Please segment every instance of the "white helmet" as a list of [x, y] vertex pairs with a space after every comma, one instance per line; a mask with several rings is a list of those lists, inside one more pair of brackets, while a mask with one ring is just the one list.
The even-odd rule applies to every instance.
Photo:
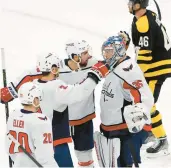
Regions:
[[38, 67], [39, 71], [44, 72], [51, 72], [52, 66], [55, 65], [59, 68], [61, 67], [61, 65], [60, 67], [61, 61], [58, 56], [54, 53], [45, 53], [41, 54], [38, 58], [37, 65], [37, 69]]
[[89, 45], [85, 40], [80, 40], [82, 41], [70, 41], [66, 43], [66, 50], [67, 54], [70, 59], [74, 59], [72, 58], [72, 54], [74, 54], [80, 56], [81, 56], [81, 52], [82, 54], [83, 52], [88, 50], [88, 51], [90, 50], [90, 46]]
[[40, 106], [39, 105], [35, 106], [33, 102], [36, 97], [40, 100], [38, 101], [42, 101], [42, 97], [43, 93], [40, 87], [32, 82], [28, 82], [24, 84], [19, 88], [18, 92], [18, 96], [22, 104], [33, 105], [36, 107]]

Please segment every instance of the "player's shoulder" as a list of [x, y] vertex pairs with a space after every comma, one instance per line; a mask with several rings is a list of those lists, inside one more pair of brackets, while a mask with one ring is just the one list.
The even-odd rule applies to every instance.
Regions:
[[149, 31], [151, 25], [152, 27], [153, 25], [155, 22], [153, 22], [157, 19], [156, 18], [157, 15], [153, 12], [149, 10], [147, 10], [146, 14], [141, 17], [138, 19], [137, 18], [136, 25], [138, 32], [143, 33], [145, 33]]
[[9, 120], [16, 117], [17, 115], [18, 117], [21, 113], [21, 108], [16, 108], [12, 110], [11, 111], [11, 112], [8, 119]]
[[145, 15], [141, 17], [136, 21], [136, 25], [138, 32], [143, 33], [144, 33], [148, 32], [149, 28], [149, 21], [147, 15]]
[[114, 70], [115, 75], [116, 74], [122, 79], [126, 81], [129, 79], [129, 80], [137, 77], [138, 76], [142, 76], [142, 73], [138, 65], [133, 59], [128, 56], [127, 56], [125, 60], [120, 63]]
[[45, 115], [41, 113], [33, 113], [31, 114], [32, 124], [35, 125], [40, 125], [45, 124], [49, 124], [50, 122], [49, 118]]

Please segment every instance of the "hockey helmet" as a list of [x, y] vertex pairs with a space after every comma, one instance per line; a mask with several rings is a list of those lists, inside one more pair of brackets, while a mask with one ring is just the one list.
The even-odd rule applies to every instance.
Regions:
[[130, 2], [134, 5], [136, 4], [140, 4], [140, 8], [146, 8], [148, 6], [149, 2], [149, 0], [129, 0], [129, 2]]
[[35, 106], [37, 105], [34, 105], [34, 99], [37, 98], [40, 100], [38, 101], [42, 101], [42, 91], [40, 87], [32, 82], [28, 82], [24, 84], [19, 88], [18, 92], [18, 96], [22, 104], [33, 105], [36, 107], [39, 106], [40, 105]]
[[41, 53], [39, 57], [38, 55], [37, 67], [40, 72], [50, 72], [52, 71], [52, 67], [54, 66], [58, 68], [62, 67], [59, 65], [61, 65], [61, 61], [58, 56], [54, 53], [42, 53], [42, 55]]
[[[112, 36], [110, 37], [103, 43], [102, 48], [102, 53], [103, 57], [110, 66], [111, 68], [118, 60], [126, 55], [126, 50], [125, 45], [126, 45], [122, 37], [120, 36]], [[107, 53], [111, 53], [112, 57], [108, 58], [106, 56]]]
[[67, 54], [70, 59], [73, 59], [73, 56], [76, 55], [81, 57], [81, 54], [86, 51], [88, 51], [89, 53], [90, 48], [89, 44], [84, 40], [80, 40], [82, 41], [69, 41], [66, 43], [66, 47], [65, 49]]

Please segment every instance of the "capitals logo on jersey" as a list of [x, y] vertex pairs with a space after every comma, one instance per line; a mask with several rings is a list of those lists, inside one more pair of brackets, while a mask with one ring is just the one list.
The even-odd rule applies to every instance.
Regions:
[[132, 70], [133, 66], [132, 63], [131, 65], [125, 68], [123, 68], [124, 71], [128, 71]]
[[41, 120], [45, 120], [43, 121], [47, 120], [47, 117], [46, 116], [44, 117], [37, 117]]
[[110, 98], [114, 98], [114, 93], [113, 95], [112, 90], [111, 88], [109, 92], [109, 88], [111, 84], [111, 81], [108, 85], [104, 85], [102, 91], [101, 92], [104, 96], [104, 102], [109, 100], [107, 99]]

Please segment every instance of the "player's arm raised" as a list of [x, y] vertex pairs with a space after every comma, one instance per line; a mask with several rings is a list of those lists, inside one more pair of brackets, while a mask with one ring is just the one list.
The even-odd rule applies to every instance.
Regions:
[[108, 65], [103, 62], [99, 62], [92, 66], [92, 67], [88, 73], [87, 77], [82, 83], [74, 85], [68, 85], [62, 82], [58, 87], [56, 91], [57, 91], [57, 94], [59, 94], [60, 100], [58, 100], [62, 103], [67, 104], [72, 104], [76, 102], [78, 102], [84, 99], [91, 94], [95, 87], [101, 79], [102, 78], [106, 76], [109, 73], [109, 69]]
[[34, 69], [23, 72], [20, 76], [17, 77], [15, 81], [9, 83], [8, 86], [0, 89], [0, 99], [1, 103], [5, 103], [9, 102], [18, 97], [18, 92], [17, 94], [19, 87], [20, 89], [21, 85], [27, 82], [30, 82], [41, 77], [41, 73], [36, 70], [36, 68]]

